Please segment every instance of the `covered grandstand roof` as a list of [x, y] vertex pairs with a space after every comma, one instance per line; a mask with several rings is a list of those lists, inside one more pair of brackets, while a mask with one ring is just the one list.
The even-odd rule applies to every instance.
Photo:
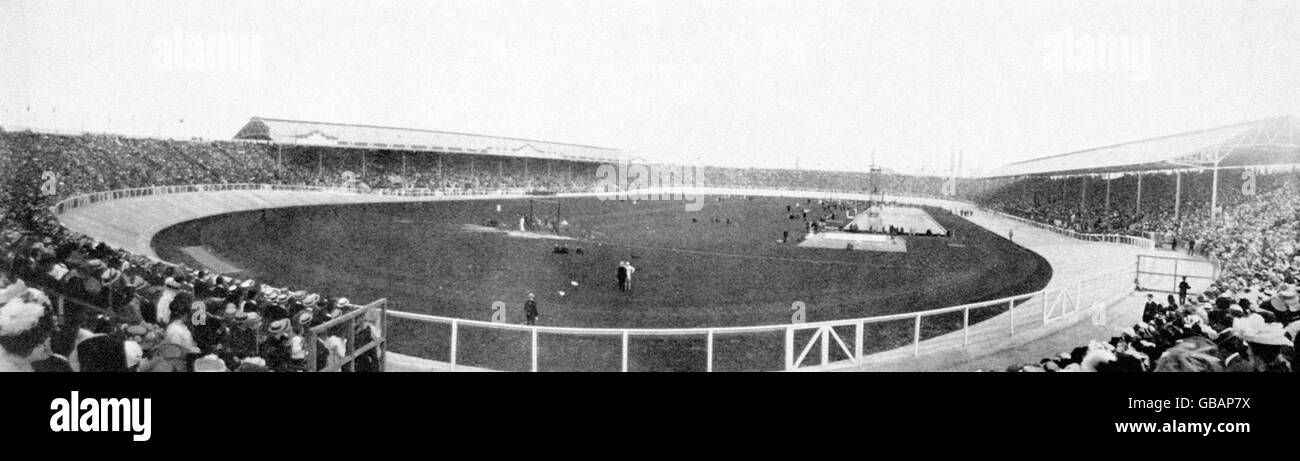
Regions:
[[1300, 163], [1300, 120], [1292, 116], [1283, 116], [1249, 122], [1206, 129], [1050, 156], [1008, 164], [989, 177], [1090, 174], [1213, 167], [1216, 163], [1221, 167], [1233, 167]]
[[618, 149], [583, 145], [462, 133], [367, 125], [317, 122], [254, 117], [235, 134], [235, 139], [269, 141], [275, 143], [353, 148], [475, 154], [601, 162], [617, 161], [624, 154]]

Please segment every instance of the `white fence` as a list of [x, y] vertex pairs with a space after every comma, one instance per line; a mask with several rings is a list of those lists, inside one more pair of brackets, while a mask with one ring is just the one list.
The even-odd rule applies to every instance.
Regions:
[[[389, 309], [385, 321], [402, 320], [391, 324], [389, 349], [458, 366], [521, 371], [576, 370], [609, 371], [648, 371], [664, 369], [727, 370], [789, 370], [862, 366], [873, 353], [883, 352], [882, 359], [913, 357], [937, 351], [960, 349], [983, 343], [1008, 341], [1019, 332], [1044, 331], [1073, 323], [1082, 312], [1104, 315], [1105, 307], [1133, 291], [1134, 266], [1123, 262], [1118, 269], [1085, 280], [1068, 289], [1044, 290], [999, 299], [911, 313], [796, 324], [709, 328], [661, 329], [576, 328], [518, 325], [436, 316]], [[481, 191], [406, 189], [361, 190], [356, 188], [253, 184], [212, 184], [137, 188], [80, 195], [67, 198], [51, 208], [57, 214], [95, 203], [150, 195], [231, 190], [310, 191], [404, 196], [525, 195], [528, 190], [485, 190]], [[1130, 244], [1150, 249], [1154, 242], [1139, 237], [1083, 234], [999, 213], [998, 215], [1079, 240]], [[678, 359], [664, 367], [657, 354], [638, 343], [656, 339]], [[850, 191], [786, 190], [794, 194], [829, 194], [857, 200], [866, 194]], [[971, 204], [948, 200], [914, 199], [942, 207], [975, 208]], [[780, 189], [729, 187], [708, 189], [772, 193]]]
[[[1104, 308], [1132, 292], [1133, 274], [1130, 266], [1082, 281], [1069, 289], [1045, 290], [999, 299], [910, 313], [796, 324], [736, 327], [659, 329], [577, 328], [504, 324], [389, 310], [391, 318], [441, 326], [435, 334], [421, 334], [417, 345], [394, 339], [394, 350], [460, 366], [518, 371], [655, 371], [645, 365], [655, 360], [637, 354], [632, 347], [638, 340], [650, 338], [675, 338], [684, 349], [701, 349], [685, 368], [699, 371], [788, 370], [863, 366], [869, 354], [882, 353], [881, 360], [903, 359], [945, 350], [954, 350], [985, 343], [1008, 341], [1017, 334], [1073, 324], [1083, 314], [1104, 315]], [[750, 336], [749, 348], [719, 352], [719, 343]], [[487, 334], [466, 335], [467, 329], [513, 332], [517, 335]], [[567, 341], [590, 344], [578, 350], [559, 344]], [[572, 362], [573, 366], [546, 367], [546, 362]], [[467, 350], [472, 352], [473, 363], [466, 363]], [[601, 336], [611, 341], [585, 341]], [[886, 341], [866, 341], [869, 331], [874, 339]], [[492, 354], [480, 353], [490, 347]], [[557, 343], [548, 345], [546, 337]]]
[[1137, 246], [1147, 250], [1155, 249], [1155, 242], [1147, 238], [1116, 234], [1087, 234], [1061, 228], [993, 210], [985, 210], [991, 213], [1034, 227], [1076, 239], [1094, 242], [1117, 243]]

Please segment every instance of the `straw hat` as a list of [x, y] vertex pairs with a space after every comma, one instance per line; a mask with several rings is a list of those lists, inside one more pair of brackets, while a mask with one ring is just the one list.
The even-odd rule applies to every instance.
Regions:
[[1293, 344], [1292, 340], [1287, 338], [1283, 325], [1279, 323], [1270, 323], [1265, 321], [1263, 317], [1258, 314], [1252, 314], [1246, 317], [1234, 319], [1233, 325], [1230, 329], [1235, 336], [1247, 342], [1251, 343], [1267, 345], [1288, 346]]
[[224, 362], [213, 353], [195, 360], [194, 365], [194, 372], [227, 372], [229, 371]]
[[1300, 296], [1295, 288], [1284, 284], [1270, 300], [1273, 309], [1282, 312], [1289, 311], [1293, 312], [1300, 311]]

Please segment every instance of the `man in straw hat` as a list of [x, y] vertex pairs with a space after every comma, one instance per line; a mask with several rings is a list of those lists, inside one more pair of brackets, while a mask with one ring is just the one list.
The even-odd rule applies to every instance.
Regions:
[[1227, 371], [1248, 372], [1256, 371], [1263, 372], [1291, 372], [1291, 365], [1280, 354], [1282, 347], [1293, 345], [1294, 341], [1286, 337], [1286, 331], [1281, 323], [1267, 322], [1258, 314], [1252, 314], [1246, 317], [1235, 319], [1231, 328], [1226, 331], [1247, 344], [1246, 355], [1234, 354], [1226, 359]]
[[1295, 288], [1289, 285], [1283, 284], [1269, 300], [1260, 304], [1259, 309], [1272, 313], [1276, 321], [1285, 324], [1289, 324], [1300, 319], [1300, 296]]

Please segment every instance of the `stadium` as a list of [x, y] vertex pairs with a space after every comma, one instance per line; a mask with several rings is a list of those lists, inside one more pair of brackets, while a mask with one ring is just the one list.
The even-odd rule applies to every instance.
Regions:
[[760, 7], [719, 2], [568, 2], [552, 9], [539, 3], [403, 2], [359, 8], [341, 4], [153, 5], [148, 15], [107, 3], [50, 6], [20, 1], [1, 6], [0, 79], [0, 372], [1042, 372], [1293, 371], [1300, 325], [1300, 124], [1296, 74], [1283, 64], [1300, 59], [1293, 5], [1174, 7], [1176, 14], [1145, 5], [1069, 9], [991, 5], [768, 2]]
[[[1300, 125], [1294, 117], [1282, 117], [1120, 144], [1007, 165], [992, 178], [957, 178], [706, 167], [695, 173], [693, 183], [601, 184], [600, 166], [630, 163], [618, 149], [456, 133], [253, 117], [231, 140], [202, 142], [5, 130], [6, 185], [5, 275], [46, 293], [64, 325], [50, 331], [53, 354], [84, 360], [77, 368], [265, 368], [277, 371], [676, 371], [957, 370], [1131, 366], [1124, 358], [1095, 363], [1086, 345], [1119, 325], [1128, 325], [1111, 343], [1131, 341], [1149, 370], [1175, 341], [1238, 328], [1245, 306], [1266, 315], [1264, 325], [1294, 325], [1294, 224]], [[73, 353], [104, 340], [149, 345], [151, 351], [90, 363]], [[1169, 294], [1169, 305], [1141, 308], [1143, 293]], [[187, 358], [168, 362], [157, 352], [179, 347]], [[623, 262], [636, 270], [621, 276]]]

